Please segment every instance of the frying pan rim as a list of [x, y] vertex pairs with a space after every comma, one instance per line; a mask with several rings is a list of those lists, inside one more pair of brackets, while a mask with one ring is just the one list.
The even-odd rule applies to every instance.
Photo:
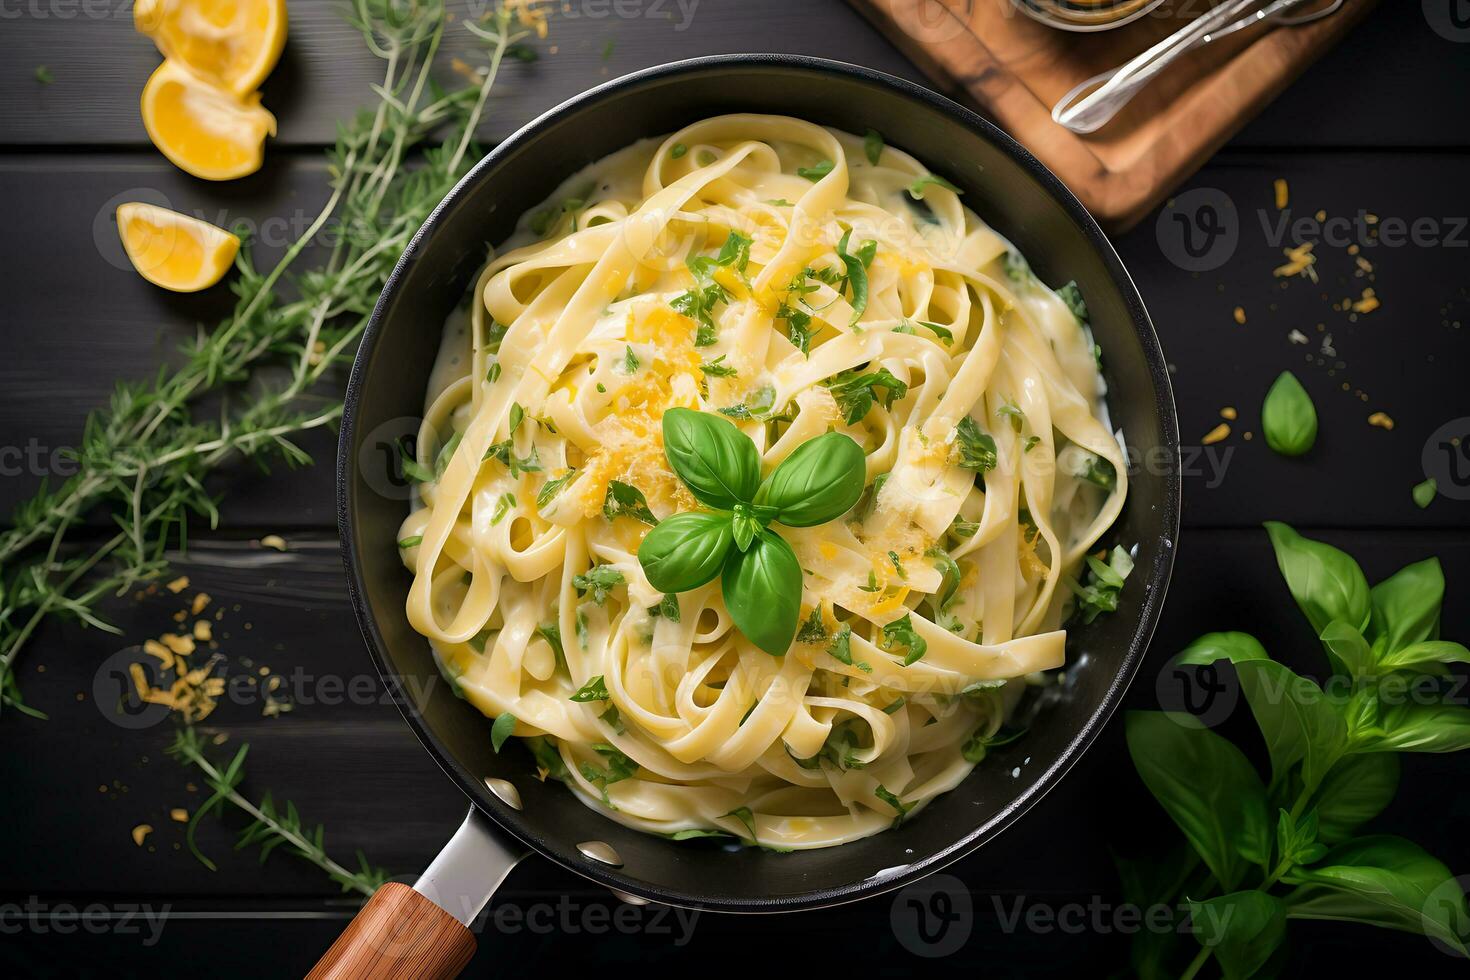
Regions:
[[[972, 111], [914, 82], [858, 65], [810, 56], [769, 53], [739, 53], [696, 57], [662, 64], [612, 79], [560, 103], [516, 130], [477, 162], [434, 209], [412, 239], [389, 276], [363, 334], [346, 389], [338, 451], [337, 498], [339, 532], [351, 603], [370, 655], [388, 691], [419, 741], [473, 804], [507, 834], [554, 863], [609, 888], [663, 904], [708, 911], [766, 913], [822, 908], [867, 898], [907, 885], [952, 864], [1002, 833], [1053, 788], [1087, 750], [1120, 704], [1153, 637], [1174, 564], [1182, 503], [1178, 422], [1166, 361], [1151, 320], [1130, 274], [1094, 219], [1065, 185], [1012, 137]], [[420, 256], [424, 242], [447, 213], [531, 133], [624, 90], [657, 80], [720, 69], [794, 69], [885, 87], [947, 117], [981, 136], [1029, 175], [1060, 206], [1100, 260], [1125, 303], [1156, 394], [1153, 408], [1171, 464], [1163, 475], [1164, 497], [1156, 517], [1162, 549], [1142, 589], [1139, 624], [1101, 701], [1049, 767], [1028, 788], [993, 817], [920, 860], [890, 875], [879, 874], [840, 886], [760, 900], [731, 899], [719, 894], [648, 885], [614, 868], [561, 853], [548, 838], [534, 832], [535, 820], [507, 806], [436, 737], [396, 678], [395, 666], [365, 595], [362, 561], [355, 544], [355, 481], [353, 444], [366, 364], [383, 330], [388, 302]]]

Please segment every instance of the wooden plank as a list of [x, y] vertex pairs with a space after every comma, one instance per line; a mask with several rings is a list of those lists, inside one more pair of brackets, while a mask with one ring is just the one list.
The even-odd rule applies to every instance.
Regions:
[[[543, 57], [535, 65], [509, 61], [478, 135], [488, 141], [499, 140], [549, 108], [612, 77], [679, 58], [748, 51], [782, 51], [848, 60], [914, 79], [920, 74], [885, 40], [837, 0], [808, 0], [798, 5], [779, 0], [618, 0], [581, 0], [553, 13], [550, 37], [531, 42]], [[149, 40], [133, 31], [129, 4], [107, 2], [105, 17], [20, 16], [6, 20], [0, 46], [0, 140], [13, 144], [146, 145], [138, 110], [138, 95], [160, 58]], [[374, 98], [369, 86], [381, 81], [382, 68], [331, 0], [291, 0], [290, 35], [283, 60], [263, 87], [264, 105], [279, 117], [277, 146], [330, 143], [337, 123]], [[454, 57], [476, 66], [484, 63], [482, 44], [460, 25], [467, 16], [489, 9], [486, 0], [450, 0], [448, 7], [457, 19], [447, 30], [440, 60], [445, 84], [465, 84], [448, 69]], [[41, 87], [31, 76], [36, 65], [49, 67], [55, 82]], [[106, 0], [75, 0], [75, 4], [102, 4]]]
[[[169, 595], [120, 605], [121, 639], [68, 628], [45, 631], [28, 665], [26, 687], [54, 720], [11, 723], [0, 778], [14, 799], [47, 801], [45, 807], [15, 815], [17, 846], [0, 869], [0, 895], [50, 902], [170, 905], [175, 913], [155, 949], [133, 935], [66, 936], [29, 930], [5, 943], [3, 957], [12, 964], [112, 962], [126, 976], [150, 962], [213, 955], [244, 942], [256, 973], [301, 972], [331, 940], [347, 911], [323, 876], [280, 852], [264, 867], [228, 848], [239, 817], [205, 821], [199, 841], [221, 868], [212, 874], [181, 849], [181, 826], [167, 820], [168, 807], [198, 805], [184, 785], [191, 776], [162, 754], [169, 725], [140, 730], [119, 729], [98, 712], [91, 689], [96, 665], [121, 645], [169, 629], [180, 598]], [[331, 704], [322, 698], [277, 718], [260, 718], [258, 703], [230, 703], [209, 720], [232, 733], [221, 752], [251, 742], [246, 792], [295, 799], [308, 821], [324, 821], [331, 852], [349, 857], [357, 847], [399, 874], [413, 874], [436, 851], [458, 821], [461, 800], [389, 707], [375, 703]], [[1123, 962], [1120, 933], [1095, 929], [1041, 931], [1005, 924], [1018, 906], [1117, 902], [1108, 850], [1133, 846], [1163, 825], [1132, 775], [1116, 722], [1061, 785], [995, 844], [949, 869], [972, 898], [973, 936], [964, 953], [935, 963], [973, 970], [974, 955], [1042, 957], [1062, 975], [1077, 975], [1086, 959]], [[891, 923], [896, 897], [792, 917], [700, 916], [692, 934], [658, 931], [650, 918], [632, 918], [626, 930], [591, 925], [618, 907], [606, 894], [540, 860], [517, 868], [494, 907], [521, 925], [482, 933], [480, 960], [558, 966], [589, 956], [629, 962], [654, 956], [670, 964], [753, 937], [830, 938], [842, 958], [856, 929], [879, 940], [864, 956], [900, 962], [910, 955]], [[295, 541], [287, 555], [262, 555], [224, 540], [202, 545], [188, 565], [192, 589], [207, 589], [227, 612], [219, 627], [235, 673], [266, 665], [283, 674], [299, 669], [311, 678], [300, 690], [321, 692], [328, 677], [348, 684], [370, 670], [344, 601], [332, 540], [316, 536]], [[1193, 531], [1185, 535], [1164, 621], [1127, 703], [1151, 708], [1168, 658], [1200, 632], [1224, 627], [1254, 631], [1277, 657], [1305, 674], [1322, 671], [1321, 655], [1280, 581], [1263, 531]], [[1470, 865], [1470, 846], [1459, 831], [1467, 812], [1442, 789], [1463, 779], [1467, 761], [1459, 756], [1407, 757], [1402, 792], [1377, 826], [1418, 840], [1454, 868]], [[1443, 635], [1470, 637], [1470, 604], [1457, 600], [1470, 585], [1470, 539], [1447, 540], [1440, 532], [1332, 532], [1321, 536], [1352, 551], [1373, 581], [1428, 553], [1440, 555], [1449, 583]], [[1341, 962], [1338, 950], [1369, 947], [1402, 956], [1429, 971], [1442, 955], [1421, 939], [1359, 928], [1346, 933], [1294, 923], [1293, 934], [1314, 966]], [[133, 847], [128, 830], [147, 820], [156, 852]], [[552, 924], [532, 929], [524, 918], [533, 907]], [[284, 913], [329, 917], [278, 919]], [[254, 942], [269, 929], [273, 943]]]
[[[1421, 459], [1426, 440], [1445, 422], [1470, 416], [1470, 403], [1458, 370], [1470, 354], [1470, 336], [1458, 326], [1470, 311], [1462, 281], [1470, 234], [1455, 216], [1470, 214], [1470, 190], [1461, 179], [1467, 158], [1461, 154], [1263, 155], [1224, 154], [1190, 184], [1176, 206], [1117, 242], [1152, 313], [1174, 373], [1187, 456], [1186, 523], [1197, 526], [1253, 525], [1269, 517], [1325, 525], [1464, 526], [1467, 503], [1444, 496], [1426, 511], [1413, 507], [1408, 490], [1425, 477]], [[147, 378], [201, 322], [211, 324], [231, 308], [226, 287], [188, 297], [154, 289], [126, 267], [109, 218], [118, 200], [156, 193], [173, 206], [220, 223], [244, 221], [261, 231], [261, 263], [277, 257], [294, 229], [306, 226], [326, 192], [320, 165], [307, 155], [226, 192], [191, 181], [146, 153], [82, 157], [47, 155], [0, 157], [0, 199], [13, 201], [0, 261], [22, 288], [0, 293], [0, 362], [0, 515], [31, 494], [40, 476], [66, 471], [55, 450], [77, 440], [87, 410], [104, 403], [116, 380]], [[225, 524], [271, 530], [331, 525], [333, 480], [329, 466], [321, 465], [266, 477], [245, 471], [225, 500]], [[1301, 460], [1276, 457], [1261, 441], [1258, 410], [1267, 386], [1283, 369], [1295, 370], [1316, 400], [1322, 420], [1319, 448]], [[1180, 267], [1176, 216], [1191, 218], [1200, 202], [1234, 209], [1238, 245], [1217, 267], [1195, 272]], [[1303, 218], [1304, 241], [1320, 235], [1339, 243], [1318, 245], [1320, 285], [1272, 276]], [[1425, 221], [1438, 243], [1374, 244], [1386, 229]], [[1330, 306], [1372, 285], [1383, 308], [1356, 319]], [[1240, 412], [1233, 437], [1215, 446], [1199, 445], [1228, 405]], [[1361, 277], [1344, 243], [1360, 234], [1374, 278]], [[333, 437], [325, 432], [308, 437], [307, 446], [321, 463], [334, 457]], [[1271, 181], [1279, 176], [1290, 182], [1291, 212], [1275, 211]], [[1380, 216], [1375, 239], [1372, 226], [1337, 225], [1362, 209]], [[1387, 412], [1398, 424], [1392, 432], [1367, 426], [1374, 411]], [[1299, 346], [1287, 338], [1295, 328], [1310, 342]], [[1313, 216], [1321, 208], [1332, 223], [1318, 227]], [[1329, 334], [1336, 358], [1320, 354]], [[1233, 321], [1235, 306], [1245, 309], [1245, 325]]]
[[[617, 17], [611, 0], [577, 0], [555, 17], [539, 64], [510, 66], [480, 135], [488, 141], [501, 138], [545, 109], [610, 77], [677, 58], [746, 51], [785, 51], [835, 58], [920, 80], [917, 69], [841, 0], [685, 0], [686, 19], [677, 0], [624, 0], [615, 8], [638, 16]], [[1238, 143], [1256, 146], [1470, 146], [1470, 115], [1440, 112], [1440, 101], [1425, 96], [1424, 79], [1432, 78], [1439, 92], [1465, 91], [1470, 85], [1470, 63], [1459, 44], [1433, 30], [1417, 4], [1385, 3], [1239, 135]], [[138, 93], [159, 59], [148, 40], [132, 32], [129, 4], [106, 2], [105, 17], [84, 16], [105, 0], [52, 0], [47, 4], [18, 4], [0, 32], [0, 141], [26, 145], [119, 146], [145, 143], [137, 108]], [[319, 144], [332, 139], [333, 125], [371, 98], [367, 86], [378, 79], [379, 67], [328, 0], [291, 0], [291, 35], [282, 64], [264, 86], [265, 104], [280, 117], [279, 144]], [[464, 31], [450, 31], [445, 52], [469, 56], [471, 46]], [[32, 78], [37, 65], [49, 67], [55, 82], [43, 87]], [[465, 12], [467, 0], [452, 0], [450, 9]]]

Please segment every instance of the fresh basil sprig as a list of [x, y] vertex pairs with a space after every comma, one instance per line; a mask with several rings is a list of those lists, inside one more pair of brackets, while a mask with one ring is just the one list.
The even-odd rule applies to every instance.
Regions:
[[721, 577], [723, 598], [735, 624], [755, 645], [775, 656], [784, 655], [797, 631], [803, 574], [791, 546], [768, 526], [774, 521], [793, 527], [811, 527], [833, 520], [849, 511], [863, 493], [866, 471], [865, 455], [859, 445], [845, 434], [830, 432], [803, 443], [762, 483], [759, 456], [753, 441], [730, 422], [719, 416], [677, 407], [666, 412], [662, 423], [666, 456], [672, 468], [697, 499], [712, 510], [680, 513], [665, 519], [646, 536], [637, 555], [651, 586], [666, 593], [686, 592]]
[[[1284, 958], [1288, 919], [1350, 921], [1424, 934], [1462, 956], [1470, 945], [1469, 912], [1460, 883], [1442, 863], [1412, 841], [1360, 829], [1389, 806], [1399, 786], [1399, 752], [1453, 752], [1470, 749], [1470, 709], [1455, 703], [1445, 665], [1470, 663], [1467, 647], [1438, 637], [1445, 582], [1436, 558], [1411, 564], [1372, 588], [1353, 557], [1275, 522], [1266, 526], [1286, 585], [1321, 642], [1333, 677], [1321, 685], [1272, 659], [1262, 644], [1247, 633], [1229, 632], [1203, 635], [1176, 658], [1172, 666], [1213, 669], [1228, 660], [1266, 746], [1269, 779], [1233, 744], [1189, 713], [1131, 712], [1125, 725], [1129, 752], [1144, 783], [1179, 829], [1189, 849], [1121, 864], [1126, 900], [1145, 906], [1183, 893], [1200, 945], [1181, 975], [1195, 976], [1212, 956], [1228, 979], [1267, 973]], [[1141, 976], [1176, 976], [1190, 954], [1174, 931], [1156, 930], [1136, 938], [1133, 961]]]

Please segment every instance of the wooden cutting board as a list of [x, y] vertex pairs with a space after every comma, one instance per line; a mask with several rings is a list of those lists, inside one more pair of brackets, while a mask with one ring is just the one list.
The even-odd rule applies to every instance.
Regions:
[[1051, 121], [1051, 106], [1081, 81], [1123, 63], [1182, 26], [1189, 14], [1207, 8], [1204, 0], [1171, 0], [1152, 14], [1110, 31], [1075, 34], [1042, 25], [1016, 10], [1010, 0], [849, 0], [948, 93], [973, 103], [1044, 162], [1110, 231], [1121, 232], [1135, 224], [1367, 13], [1377, 0], [1347, 0], [1337, 13], [1301, 27], [1248, 28], [1191, 52], [1149, 85], [1108, 125], [1088, 136], [1078, 136]]

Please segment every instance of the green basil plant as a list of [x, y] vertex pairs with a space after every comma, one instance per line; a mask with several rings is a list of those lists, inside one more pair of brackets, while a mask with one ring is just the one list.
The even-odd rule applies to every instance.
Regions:
[[663, 414], [664, 451], [671, 467], [706, 510], [676, 514], [660, 522], [645, 538], [637, 555], [651, 586], [665, 593], [687, 592], [720, 577], [724, 600], [736, 627], [759, 648], [777, 657], [785, 654], [798, 629], [803, 574], [791, 546], [770, 526], [811, 527], [837, 519], [851, 509], [863, 494], [866, 473], [865, 454], [852, 438], [832, 431], [803, 443], [762, 482], [759, 455], [754, 442], [726, 418], [678, 407]]
[[1416, 562], [1372, 587], [1355, 559], [1335, 547], [1303, 537], [1285, 524], [1266, 524], [1284, 581], [1322, 647], [1328, 669], [1321, 684], [1272, 659], [1258, 639], [1241, 632], [1210, 633], [1197, 639], [1173, 662], [1204, 667], [1228, 660], [1263, 739], [1269, 768], [1266, 779], [1238, 747], [1188, 713], [1130, 712], [1126, 722], [1127, 748], [1144, 783], [1184, 838], [1166, 854], [1120, 863], [1126, 899], [1142, 904], [1184, 902], [1199, 946], [1190, 961], [1178, 931], [1141, 932], [1134, 940], [1131, 967], [1140, 977], [1196, 977], [1211, 959], [1226, 978], [1274, 975], [1285, 960], [1288, 919], [1349, 921], [1423, 934], [1449, 952], [1466, 955], [1470, 918], [1462, 888], [1446, 866], [1417, 844], [1401, 837], [1362, 830], [1393, 801], [1400, 779], [1400, 753], [1446, 753], [1470, 749], [1470, 708], [1454, 702], [1447, 665], [1470, 663], [1470, 649], [1439, 636], [1445, 582], [1437, 558]]

